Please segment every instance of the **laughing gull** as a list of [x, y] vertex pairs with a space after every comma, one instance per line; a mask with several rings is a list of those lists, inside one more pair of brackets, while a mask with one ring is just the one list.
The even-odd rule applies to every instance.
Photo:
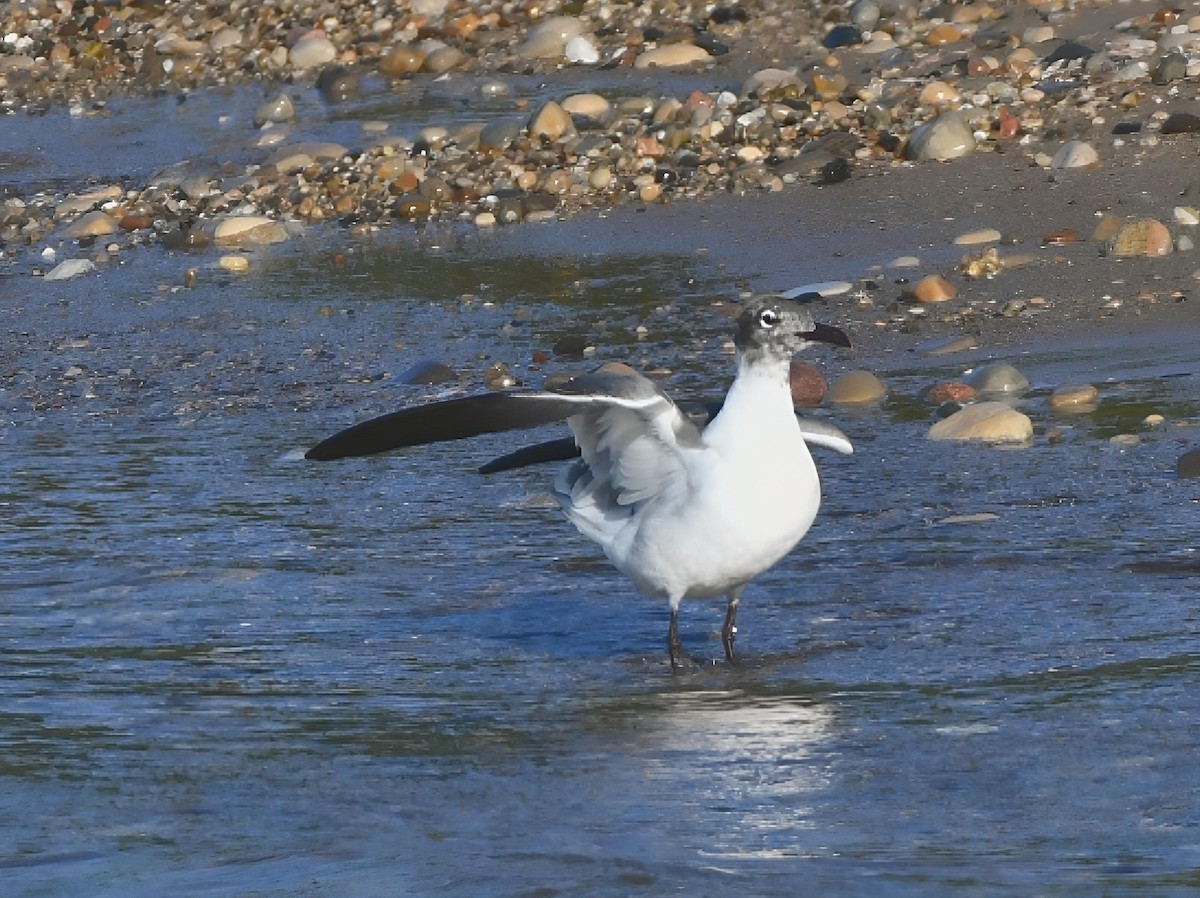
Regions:
[[[788, 387], [791, 356], [816, 341], [849, 348], [850, 341], [841, 329], [815, 322], [807, 308], [788, 300], [773, 298], [748, 301], [736, 321], [737, 374], [720, 409], [703, 428], [650, 380], [624, 364], [611, 363], [546, 391], [517, 390], [448, 400], [384, 415], [347, 428], [308, 450], [306, 458], [322, 460], [369, 454], [405, 446], [523, 428], [566, 419], [581, 457], [556, 477], [553, 494], [571, 522], [601, 547], [607, 557], [647, 597], [667, 600], [670, 610], [668, 645], [672, 667], [682, 667], [685, 659], [678, 631], [678, 610], [683, 599], [727, 597], [727, 610], [721, 636], [726, 658], [733, 663], [737, 613], [745, 586], [784, 557], [809, 530], [820, 504], [820, 482], [805, 440], [849, 454], [853, 446], [836, 427], [800, 423]], [[560, 443], [532, 447], [530, 458], [493, 462], [493, 471], [564, 456]]]

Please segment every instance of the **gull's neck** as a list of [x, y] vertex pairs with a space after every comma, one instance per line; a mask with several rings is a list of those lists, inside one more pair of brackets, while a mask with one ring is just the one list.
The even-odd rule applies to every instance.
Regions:
[[721, 411], [705, 431], [707, 442], [733, 439], [735, 434], [752, 439], [757, 434], [778, 428], [790, 433], [793, 429], [798, 431], [791, 395], [789, 379], [790, 373], [789, 358], [757, 350], [752, 354], [739, 355], [736, 376], [727, 394]]

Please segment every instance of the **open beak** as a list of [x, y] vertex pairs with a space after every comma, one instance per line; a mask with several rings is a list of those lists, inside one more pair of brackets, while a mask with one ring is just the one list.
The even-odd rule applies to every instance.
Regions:
[[824, 342], [848, 348], [852, 345], [848, 337], [840, 328], [816, 322], [812, 330], [798, 333], [798, 336], [813, 342]]

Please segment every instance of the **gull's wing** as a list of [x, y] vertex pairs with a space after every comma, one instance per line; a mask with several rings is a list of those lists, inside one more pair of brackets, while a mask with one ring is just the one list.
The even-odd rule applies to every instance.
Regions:
[[808, 417], [797, 415], [798, 422], [803, 438], [807, 444], [834, 450], [842, 454], [853, 454], [854, 450], [852, 443], [844, 432], [835, 425], [823, 419]]
[[688, 474], [684, 454], [703, 448], [699, 429], [670, 399], [649, 380], [627, 366], [614, 363], [555, 388], [560, 396], [580, 399], [579, 411], [567, 418], [582, 458], [560, 474], [555, 483], [555, 496], [575, 525], [585, 534], [607, 545], [640, 504], [683, 488]]
[[[323, 461], [378, 453], [404, 447], [467, 438], [483, 434], [525, 429], [577, 417], [582, 422], [597, 417], [613, 424], [625, 414], [657, 421], [661, 413], [668, 410], [667, 430], [678, 431], [678, 440], [698, 439], [697, 429], [653, 383], [626, 365], [612, 362], [590, 373], [573, 378], [551, 391], [507, 391], [468, 396], [403, 409], [355, 424], [325, 439], [305, 453], [307, 459]], [[605, 411], [613, 411], [613, 416], [603, 418]]]
[[308, 450], [305, 458], [322, 461], [379, 453], [402, 447], [466, 438], [482, 434], [529, 428], [562, 420], [577, 410], [577, 403], [543, 392], [498, 392], [464, 397], [407, 408], [358, 423], [335, 434]]
[[[480, 467], [479, 474], [491, 474], [551, 462], [565, 461], [579, 457], [580, 451], [573, 437], [565, 437], [528, 446], [496, 458]], [[849, 438], [835, 425], [822, 419], [798, 416], [798, 422], [804, 439], [811, 446], [818, 446], [836, 451], [843, 454], [852, 454], [854, 450]], [[698, 406], [705, 414], [701, 420], [696, 414], [688, 414], [689, 419], [701, 427], [720, 409], [720, 403]], [[681, 410], [691, 411], [684, 403], [680, 403]]]

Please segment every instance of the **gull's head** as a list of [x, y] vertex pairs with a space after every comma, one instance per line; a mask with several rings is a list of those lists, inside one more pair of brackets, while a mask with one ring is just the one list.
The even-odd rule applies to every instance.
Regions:
[[812, 342], [824, 342], [848, 348], [851, 344], [846, 334], [838, 328], [816, 322], [806, 307], [791, 301], [776, 297], [772, 298], [757, 298], [746, 303], [737, 321], [735, 344], [742, 356], [768, 355], [788, 359]]

